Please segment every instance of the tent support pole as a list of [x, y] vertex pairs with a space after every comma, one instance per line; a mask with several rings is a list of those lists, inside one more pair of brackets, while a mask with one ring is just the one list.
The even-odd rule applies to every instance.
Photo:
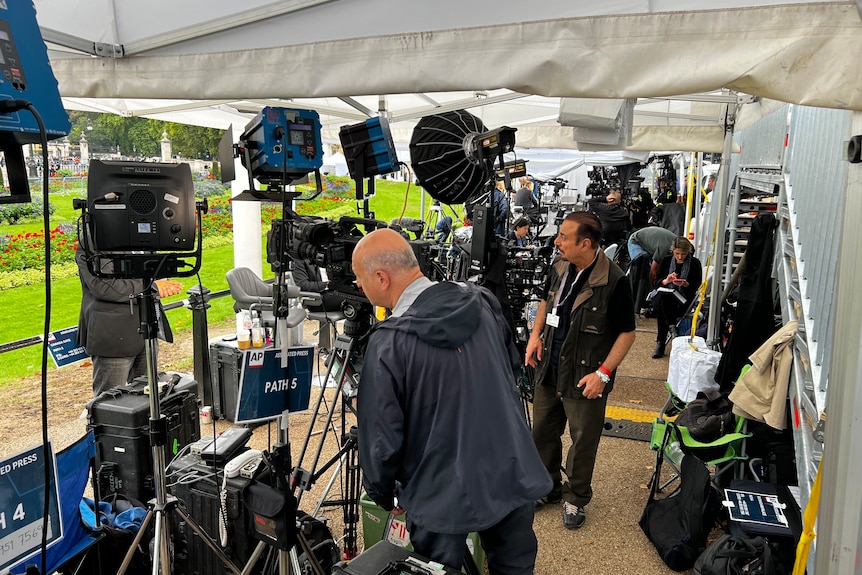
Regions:
[[707, 344], [714, 349], [720, 342], [720, 324], [721, 296], [725, 280], [721, 276], [726, 249], [725, 230], [727, 215], [727, 200], [729, 196], [731, 155], [733, 148], [733, 135], [735, 123], [739, 107], [738, 103], [727, 104], [727, 111], [724, 125], [725, 136], [720, 169], [714, 192], [714, 209], [718, 209], [716, 230], [713, 235], [712, 279], [710, 286], [710, 302], [708, 320]]

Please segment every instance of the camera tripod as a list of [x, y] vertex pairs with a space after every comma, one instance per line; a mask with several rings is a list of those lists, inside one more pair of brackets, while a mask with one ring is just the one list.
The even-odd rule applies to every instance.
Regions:
[[[357, 529], [359, 518], [359, 502], [361, 486], [357, 446], [357, 427], [351, 426], [347, 432], [347, 413], [355, 413], [354, 403], [359, 381], [359, 370], [356, 365], [360, 357], [357, 340], [353, 336], [341, 334], [336, 337], [332, 355], [327, 359], [327, 371], [323, 379], [323, 388], [316, 401], [311, 420], [297, 463], [292, 472], [291, 483], [294, 491], [298, 488], [297, 502], [301, 501], [303, 493], [311, 488], [317, 480], [334, 465], [335, 469], [314, 511], [313, 516], [324, 506], [339, 506], [343, 507], [344, 531], [344, 558], [350, 559], [358, 554]], [[337, 383], [335, 401], [327, 411], [324, 429], [309, 470], [303, 469], [302, 464], [310, 445], [314, 423], [318, 418], [324, 398], [325, 386], [331, 375]], [[333, 430], [333, 420], [337, 410], [339, 414], [341, 434], [338, 451], [320, 467], [319, 465], [328, 430]], [[329, 501], [327, 497], [335, 481], [346, 467], [344, 491], [341, 498]], [[341, 409], [336, 408], [340, 398]]]
[[[173, 572], [170, 545], [170, 514], [175, 512], [229, 570], [236, 575], [245, 575], [249, 573], [263, 553], [267, 544], [261, 541], [257, 545], [245, 566], [240, 568], [225, 554], [219, 546], [179, 504], [179, 499], [167, 494], [165, 447], [167, 443], [167, 419], [161, 414], [157, 386], [156, 352], [158, 328], [158, 314], [154, 295], [148, 287], [150, 283], [145, 280], [145, 291], [135, 295], [140, 321], [140, 332], [145, 341], [145, 351], [147, 363], [147, 379], [150, 390], [149, 397], [150, 419], [149, 431], [153, 455], [155, 498], [148, 502], [148, 511], [118, 571], [118, 575], [124, 575], [130, 565], [136, 550], [152, 522], [155, 521], [155, 528], [152, 564], [152, 575], [168, 575]], [[299, 531], [297, 538], [299, 545], [316, 575], [325, 575], [316, 559], [305, 536]], [[299, 574], [300, 570], [295, 547], [289, 553], [289, 561], [294, 573]], [[280, 565], [283, 573], [287, 573], [288, 553], [284, 553]]]

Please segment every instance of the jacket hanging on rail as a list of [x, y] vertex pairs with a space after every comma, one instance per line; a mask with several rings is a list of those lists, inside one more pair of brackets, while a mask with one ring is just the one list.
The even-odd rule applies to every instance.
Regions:
[[716, 379], [722, 392], [727, 392], [732, 388], [748, 358], [755, 350], [775, 332], [776, 327], [774, 315], [772, 267], [777, 220], [772, 213], [761, 213], [753, 221], [738, 291], [738, 300], [732, 333], [716, 373]]
[[775, 429], [782, 430], [786, 428], [786, 401], [793, 355], [793, 347], [798, 321], [789, 321], [760, 347], [751, 357], [752, 366], [739, 379], [728, 397], [734, 404], [733, 413], [748, 419], [764, 422]]

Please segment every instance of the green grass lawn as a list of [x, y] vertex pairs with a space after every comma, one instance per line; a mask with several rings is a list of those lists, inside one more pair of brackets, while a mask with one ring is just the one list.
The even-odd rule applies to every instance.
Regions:
[[[42, 334], [45, 303], [45, 284], [39, 284], [0, 291], [0, 307], [6, 314], [0, 323], [0, 343], [6, 343]], [[77, 325], [81, 295], [80, 283], [77, 276], [54, 281], [52, 287], [52, 307], [51, 330], [54, 331]], [[41, 368], [41, 346], [31, 346], [0, 355], [0, 386], [39, 372]], [[227, 290], [226, 272], [234, 266], [233, 245], [205, 249], [200, 274], [202, 284], [212, 292]], [[400, 216], [404, 206], [407, 184], [400, 182], [381, 180], [377, 182], [376, 195], [369, 200], [370, 209], [374, 211], [378, 219], [388, 222]], [[56, 198], [52, 195], [52, 201], [59, 207], [52, 218], [52, 225], [74, 221], [78, 214], [71, 208], [71, 194]], [[214, 324], [234, 314], [230, 296], [213, 300], [207, 312], [209, 323]], [[178, 334], [191, 329], [191, 315], [189, 310], [182, 308], [167, 312], [174, 332]], [[421, 218], [420, 207], [421, 187], [410, 186], [404, 217]], [[11, 234], [42, 229], [40, 222], [30, 221], [12, 226], [4, 226], [0, 233]], [[186, 290], [199, 283], [196, 278], [179, 278]], [[184, 294], [164, 300], [165, 304], [180, 300], [188, 296]], [[264, 260], [264, 277], [272, 277], [269, 267]], [[426, 210], [431, 201], [426, 197]], [[68, 203], [68, 209], [59, 208]]]

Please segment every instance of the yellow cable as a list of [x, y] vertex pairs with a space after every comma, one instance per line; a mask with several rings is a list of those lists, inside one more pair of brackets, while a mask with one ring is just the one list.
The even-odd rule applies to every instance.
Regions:
[[[696, 182], [694, 171], [696, 153], [692, 152], [689, 165], [689, 174], [686, 193], [686, 216], [692, 216], [693, 208], [693, 199]], [[691, 237], [691, 223], [692, 217], [687, 217], [686, 219], [684, 231], [686, 239]]]
[[[707, 273], [704, 273], [702, 282], [698, 289], [699, 300], [693, 314], [689, 340], [689, 346], [695, 351], [698, 349], [693, 345], [693, 341], [696, 332], [697, 322], [705, 299], [709, 281]], [[706, 272], [710, 269], [711, 261], [715, 251], [715, 245], [718, 226], [718, 218], [716, 218], [711, 242], [711, 246], [705, 268]], [[715, 275], [715, 269], [712, 274]]]
[[821, 458], [808, 502], [804, 513], [803, 522], [803, 530], [796, 551], [796, 558], [793, 570], [791, 575], [802, 575], [806, 572], [806, 567], [812, 543], [816, 535], [814, 528], [817, 516], [819, 505], [821, 486], [821, 479], [823, 462]]

